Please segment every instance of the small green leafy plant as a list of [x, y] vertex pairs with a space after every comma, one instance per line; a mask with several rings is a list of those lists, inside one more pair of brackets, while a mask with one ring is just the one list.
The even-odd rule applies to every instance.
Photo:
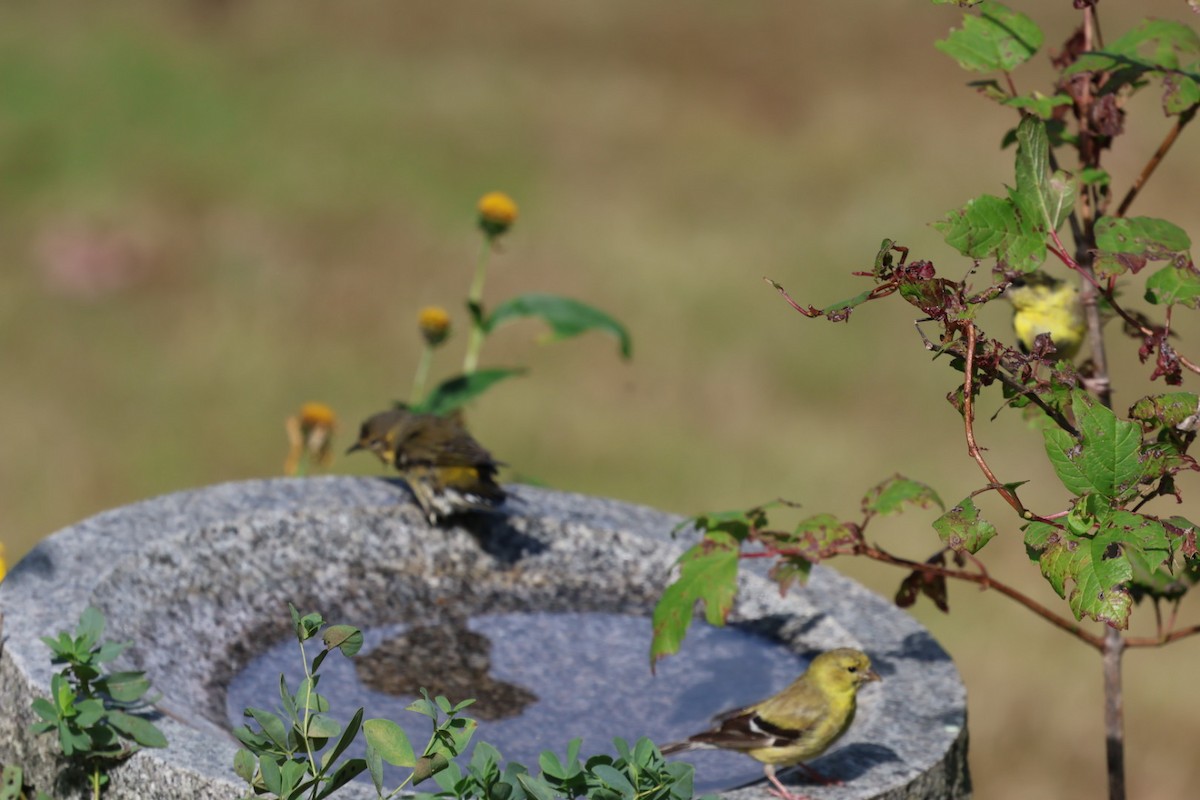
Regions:
[[[280, 676], [281, 714], [250, 707], [243, 713], [257, 724], [258, 731], [242, 725], [233, 731], [244, 746], [235, 755], [234, 770], [252, 789], [247, 799], [265, 796], [286, 800], [327, 798], [363, 772], [368, 770], [379, 798], [391, 797], [433, 776], [441, 790], [435, 793], [416, 793], [419, 798], [455, 798], [459, 800], [549, 800], [556, 797], [583, 797], [606, 800], [691, 800], [694, 768], [682, 762], [667, 763], [653, 743], [643, 737], [632, 749], [620, 738], [614, 741], [619, 756], [597, 755], [579, 762], [580, 739], [570, 741], [564, 761], [548, 750], [541, 755], [539, 776], [515, 761], [504, 764], [497, 748], [480, 741], [465, 771], [453, 761], [467, 747], [478, 725], [474, 720], [460, 715], [474, 700], [453, 704], [444, 697], [430, 698], [427, 692], [406, 708], [433, 721], [433, 731], [419, 757], [403, 727], [388, 719], [363, 719], [364, 709], [358, 708], [344, 727], [333, 718], [328, 700], [317, 692], [322, 661], [335, 649], [350, 658], [362, 647], [362, 632], [349, 625], [326, 625], [320, 614], [302, 614], [290, 606], [294, 630], [299, 643], [306, 674], [294, 693]], [[389, 791], [384, 786], [383, 763], [411, 770], [401, 783]], [[361, 731], [366, 743], [366, 758], [342, 758]], [[304, 645], [322, 630], [323, 649], [309, 663]]]
[[[908, 570], [895, 598], [904, 607], [925, 596], [947, 611], [947, 579], [963, 580], [1002, 593], [1100, 653], [1104, 675], [1106, 750], [1110, 799], [1125, 798], [1120, 656], [1128, 648], [1156, 648], [1200, 633], [1200, 626], [1176, 625], [1179, 603], [1200, 577], [1199, 526], [1159, 505], [1182, 502], [1179, 478], [1200, 468], [1190, 451], [1200, 424], [1200, 395], [1194, 392], [1156, 392], [1137, 400], [1123, 416], [1114, 411], [1103, 322], [1119, 316], [1121, 333], [1139, 342], [1138, 358], [1153, 365], [1148, 379], [1179, 385], [1186, 375], [1200, 375], [1200, 364], [1172, 337], [1173, 315], [1200, 307], [1200, 272], [1193, 262], [1188, 234], [1168, 220], [1128, 216], [1129, 209], [1200, 106], [1200, 36], [1182, 24], [1150, 19], [1109, 43], [1102, 40], [1095, 2], [1075, 2], [1081, 21], [1050, 61], [1058, 73], [1049, 93], [1019, 91], [1012, 73], [1042, 46], [1043, 32], [1031, 19], [996, 2], [956, 2], [968, 9], [964, 23], [937, 46], [967, 70], [996, 76], [971, 83], [982, 96], [1014, 111], [1020, 120], [1002, 139], [1016, 146], [1014, 180], [1003, 196], [980, 195], [933, 225], [968, 260], [961, 281], [939, 276], [931, 260], [908, 260], [908, 249], [885, 239], [869, 269], [856, 273], [874, 285], [847, 301], [822, 308], [795, 302], [777, 282], [768, 281], [804, 317], [843, 321], [869, 302], [898, 298], [917, 308], [920, 345], [957, 373], [947, 399], [959, 416], [967, 453], [982, 476], [982, 485], [948, 510], [932, 487], [895, 475], [867, 492], [854, 518], [821, 513], [802, 520], [792, 529], [771, 527], [780, 504], [695, 518], [704, 539], [681, 558], [677, 578], [663, 593], [655, 613], [651, 661], [678, 650], [698, 602], [704, 605], [708, 622], [721, 625], [732, 607], [740, 558], [774, 559], [772, 574], [783, 588], [806, 578], [813, 563], [844, 555], [862, 556]], [[1033, 509], [1021, 498], [1024, 481], [997, 475], [976, 425], [976, 409], [985, 398], [1025, 413], [1041, 433], [1031, 448], [1047, 457], [1065, 492], [1057, 508]], [[1005, 529], [985, 519], [976, 500], [989, 495], [1013, 513], [1029, 558], [1068, 607], [1066, 615], [1046, 607], [987, 570], [978, 554]], [[1119, 200], [1101, 160], [1125, 131], [1126, 103], [1132, 95], [1156, 86], [1171, 129]], [[942, 511], [932, 525], [942, 546], [928, 558], [902, 558], [867, 539], [867, 529], [879, 518], [914, 506]], [[1010, 289], [1041, 286], [1041, 305], [1023, 308], [1013, 292], [1014, 322], [1028, 326], [1019, 348], [984, 332], [977, 321], [978, 310]], [[1126, 634], [1135, 605], [1145, 602], [1155, 611], [1155, 636]], [[1041, 270], [1050, 258], [1069, 271], [1078, 292]], [[1076, 367], [1069, 356], [1085, 341], [1091, 356]], [[1151, 310], [1135, 309], [1128, 296], [1142, 297]], [[1144, 289], [1128, 287], [1145, 269]], [[1036, 328], [1049, 317], [1058, 333]], [[1083, 621], [1102, 623], [1099, 633]]]
[[589, 798], [593, 800], [687, 800], [693, 796], [694, 769], [690, 764], [666, 761], [652, 741], [643, 737], [631, 748], [624, 739], [613, 739], [617, 757], [600, 753], [580, 762], [581, 739], [570, 740], [563, 760], [551, 751], [544, 751], [539, 758], [540, 774], [534, 775], [518, 762], [504, 763], [498, 750], [484, 742], [477, 743], [469, 765], [463, 771], [454, 763], [434, 778], [443, 791], [432, 794], [417, 794], [418, 800], [441, 798], [460, 800], [552, 800], [556, 798]]
[[[418, 783], [443, 768], [469, 742], [477, 723], [457, 714], [472, 701], [453, 706], [444, 698], [422, 698], [407, 708], [434, 720], [434, 731], [418, 759], [403, 728], [387, 719], [363, 719], [364, 709], [359, 708], [344, 727], [331, 716], [328, 700], [318, 692], [320, 665], [334, 649], [349, 658], [358, 652], [364, 641], [360, 630], [348, 625], [327, 625], [319, 613], [302, 614], [289, 605], [306, 675], [293, 693], [282, 674], [280, 678], [281, 715], [260, 708], [247, 708], [243, 714], [257, 723], [257, 731], [244, 724], [233, 731], [244, 747], [235, 754], [234, 772], [250, 785], [252, 792], [248, 797], [267, 795], [285, 800], [327, 797], [367, 769], [381, 798], [394, 796], [411, 783]], [[383, 782], [383, 762], [412, 770], [400, 785], [385, 794]], [[341, 758], [361, 732], [366, 740], [366, 758]], [[309, 663], [304, 645], [322, 630], [323, 647]]]
[[144, 714], [154, 701], [145, 698], [151, 686], [142, 671], [106, 672], [104, 665], [116, 659], [131, 644], [102, 641], [106, 620], [97, 608], [89, 607], [82, 614], [74, 635], [63, 630], [56, 638], [42, 637], [53, 653], [52, 662], [66, 666], [51, 678], [51, 699], [38, 698], [33, 701], [33, 710], [42, 720], [31, 725], [34, 733], [56, 733], [63, 755], [85, 773], [95, 799], [108, 781], [107, 769], [143, 747], [167, 747], [166, 737]]

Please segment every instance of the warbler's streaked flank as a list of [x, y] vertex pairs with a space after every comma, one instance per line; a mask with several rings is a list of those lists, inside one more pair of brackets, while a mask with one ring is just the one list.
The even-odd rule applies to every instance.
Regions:
[[1014, 306], [1013, 326], [1023, 352], [1030, 353], [1034, 348], [1038, 334], [1048, 334], [1055, 345], [1057, 360], [1072, 360], [1081, 347], [1086, 331], [1086, 324], [1080, 303], [1078, 286], [1037, 271], [1017, 278], [1002, 294]]
[[660, 748], [664, 755], [695, 749], [721, 748], [742, 752], [763, 763], [765, 776], [772, 785], [771, 793], [785, 800], [805, 800], [804, 796], [789, 792], [777, 778], [776, 768], [798, 766], [824, 782], [831, 782], [801, 763], [822, 754], [849, 728], [855, 716], [857, 691], [864, 682], [882, 680], [873, 670], [868, 655], [856, 649], [840, 648], [819, 654], [800, 677], [779, 693], [764, 701], [718, 715], [714, 727], [684, 741]]
[[373, 415], [362, 423], [358, 440], [346, 453], [370, 449], [383, 463], [395, 467], [406, 480], [431, 524], [454, 514], [475, 510], [490, 510], [502, 503], [507, 495], [495, 479], [499, 464], [466, 430], [460, 415], [445, 416], [414, 413], [406, 409], [398, 408]]

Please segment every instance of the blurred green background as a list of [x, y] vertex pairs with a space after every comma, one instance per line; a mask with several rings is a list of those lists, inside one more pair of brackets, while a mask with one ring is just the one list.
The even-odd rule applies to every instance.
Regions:
[[[943, 400], [957, 378], [921, 350], [907, 305], [869, 305], [844, 326], [800, 318], [761, 279], [770, 275], [801, 301], [824, 305], [856, 294], [882, 237], [894, 237], [956, 279], [969, 269], [926, 223], [1011, 179], [1013, 154], [997, 144], [1016, 117], [974, 95], [956, 64], [932, 49], [960, 14], [916, 0], [867, 3], [697, 0], [485, 3], [240, 1], [0, 4], [0, 441], [0, 536], [12, 563], [45, 535], [99, 511], [167, 491], [280, 473], [286, 447], [282, 421], [305, 400], [324, 400], [341, 415], [340, 450], [363, 417], [406, 395], [418, 351], [416, 310], [434, 302], [454, 311], [459, 330], [435, 368], [441, 378], [459, 367], [466, 325], [462, 305], [478, 246], [473, 204], [486, 190], [505, 189], [520, 203], [521, 216], [491, 268], [487, 300], [540, 290], [582, 298], [618, 316], [634, 333], [635, 359], [622, 363], [612, 340], [596, 335], [542, 348], [534, 322], [504, 328], [486, 346], [484, 366], [529, 364], [531, 375], [500, 386], [470, 411], [474, 433], [500, 458], [554, 487], [620, 498], [682, 513], [745, 506], [783, 495], [815, 510], [853, 515], [864, 490], [895, 471], [929, 482], [951, 503], [983, 484], [962, 443], [960, 418]], [[1104, 793], [1100, 666], [1096, 655], [998, 596], [953, 585], [950, 617], [924, 606], [914, 610], [957, 659], [970, 691], [971, 760], [979, 797], [1090, 798]], [[1200, 775], [1193, 744], [1197, 641], [1126, 657], [1129, 794], [1143, 799], [1192, 797]], [[1037, 509], [1061, 508], [1067, 500], [1043, 461], [1039, 436], [1011, 412], [990, 424], [981, 412], [980, 438], [1004, 480], [1051, 481], [1023, 495]], [[1200, 146], [1190, 130], [1134, 208], [1200, 232]], [[1108, 161], [1118, 186], [1125, 187], [1169, 127], [1150, 92], [1133, 104], [1126, 135]], [[988, 497], [982, 503], [1004, 534], [985, 552], [994, 571], [1067, 613], [1026, 560], [1014, 520]], [[936, 549], [928, 512], [874, 526], [880, 543], [917, 558]], [[1103, 32], [1114, 37], [1142, 14], [1196, 21], [1182, 0], [1102, 3]], [[1055, 52], [1078, 17], [1067, 1], [1013, 3], [1041, 22]], [[844, 560], [833, 565], [890, 595], [902, 574]], [[1138, 366], [1117, 371], [1118, 406], [1150, 391]], [[1046, 89], [1046, 54], [1016, 74], [1017, 87]], [[336, 472], [378, 474], [377, 463], [365, 456], [335, 461]], [[1134, 348], [1110, 325], [1114, 360], [1131, 361]], [[1185, 514], [1196, 518], [1196, 480], [1184, 477]], [[985, 330], [1006, 330], [1006, 310], [987, 309]], [[1140, 612], [1134, 630], [1152, 632], [1149, 611]]]

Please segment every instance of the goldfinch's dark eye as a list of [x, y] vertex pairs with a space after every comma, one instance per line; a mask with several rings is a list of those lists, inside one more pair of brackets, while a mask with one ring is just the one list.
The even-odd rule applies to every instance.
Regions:
[[858, 668], [855, 666], [851, 666], [847, 668], [849, 672], [854, 673], [856, 673]]

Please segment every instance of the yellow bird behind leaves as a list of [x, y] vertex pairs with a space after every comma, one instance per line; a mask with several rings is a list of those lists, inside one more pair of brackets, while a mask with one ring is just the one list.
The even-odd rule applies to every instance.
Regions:
[[716, 717], [714, 726], [681, 742], [664, 746], [661, 750], [664, 755], [702, 748], [718, 748], [742, 752], [763, 763], [765, 776], [772, 785], [770, 792], [784, 800], [805, 800], [804, 796], [790, 793], [776, 777], [776, 768], [798, 766], [823, 781], [828, 781], [802, 763], [820, 755], [845, 733], [855, 717], [857, 692], [863, 683], [882, 680], [873, 670], [868, 655], [856, 649], [840, 648], [819, 654], [800, 677], [776, 695], [753, 705], [727, 712]]
[[445, 416], [412, 412], [402, 407], [373, 415], [362, 423], [358, 440], [346, 453], [370, 449], [383, 463], [395, 467], [406, 480], [430, 523], [454, 514], [475, 510], [490, 510], [504, 501], [507, 495], [494, 479], [500, 463], [467, 432], [460, 414]]
[[1004, 297], [1014, 306], [1013, 326], [1023, 352], [1028, 353], [1034, 349], [1038, 334], [1048, 334], [1055, 345], [1057, 359], [1072, 360], [1079, 351], [1086, 333], [1086, 324], [1080, 303], [1078, 286], [1039, 272], [1035, 272], [1016, 278], [1004, 292]]

